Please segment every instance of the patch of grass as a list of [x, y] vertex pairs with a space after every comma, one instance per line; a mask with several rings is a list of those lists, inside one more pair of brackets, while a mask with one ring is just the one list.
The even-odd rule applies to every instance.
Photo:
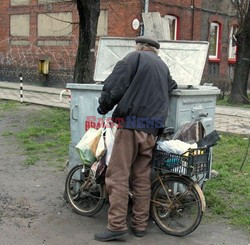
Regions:
[[48, 161], [48, 165], [51, 166], [55, 167], [57, 170], [62, 171], [65, 169], [67, 161], [65, 161], [65, 158], [61, 157], [60, 159], [60, 157], [56, 160], [58, 161]]
[[27, 123], [27, 128], [17, 133], [17, 137], [21, 142], [23, 147], [27, 152], [29, 165], [34, 164], [39, 160], [44, 160], [51, 165], [60, 169], [65, 165], [65, 162], [68, 158], [68, 150], [70, 139], [69, 116], [69, 112], [68, 110], [53, 108], [46, 108], [42, 110], [33, 114], [28, 118]]
[[9, 131], [5, 131], [4, 133], [3, 131], [1, 135], [4, 136], [8, 136], [13, 135], [13, 133]]
[[28, 156], [25, 162], [26, 165], [35, 165], [35, 163], [39, 160], [41, 159], [37, 156]]
[[[250, 104], [232, 104], [228, 102], [228, 100], [229, 96], [225, 96], [224, 99], [217, 100], [216, 104], [218, 105], [225, 106], [240, 107], [246, 109], [250, 109]], [[250, 98], [250, 94], [248, 94], [248, 98]]]
[[219, 172], [219, 175], [214, 179], [208, 181], [205, 190], [205, 195], [208, 207], [214, 214], [220, 215], [230, 220], [232, 224], [238, 225], [250, 230], [250, 164], [249, 153], [248, 155], [243, 170], [240, 172], [240, 167], [247, 151], [248, 143], [248, 139], [241, 136], [223, 134], [218, 144], [213, 151], [213, 169]]
[[3, 111], [11, 110], [16, 109], [19, 105], [20, 107], [20, 103], [15, 101], [4, 100], [0, 100], [0, 110]]

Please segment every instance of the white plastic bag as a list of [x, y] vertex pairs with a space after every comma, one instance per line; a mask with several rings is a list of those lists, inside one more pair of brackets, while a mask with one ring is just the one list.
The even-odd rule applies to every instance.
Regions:
[[105, 127], [104, 129], [103, 127], [100, 139], [95, 153], [95, 157], [98, 159], [105, 153], [106, 149], [104, 135], [106, 131]]
[[161, 141], [157, 142], [158, 148], [161, 150], [165, 151], [169, 153], [179, 154], [180, 155], [184, 153], [189, 149], [193, 149], [197, 148], [197, 144], [196, 143], [192, 144], [186, 143], [182, 141], [178, 140], [170, 140], [168, 141]]
[[97, 130], [93, 128], [90, 128], [84, 135], [75, 148], [77, 149], [81, 158], [84, 162], [85, 164], [89, 164], [89, 165], [93, 164], [96, 160], [95, 154], [101, 136], [102, 130], [101, 128]]
[[107, 127], [106, 130], [106, 135], [105, 139], [106, 143], [106, 148], [107, 150], [105, 159], [106, 163], [107, 167], [108, 166], [111, 156], [114, 143], [115, 136], [118, 125], [114, 124], [114, 126], [112, 127]]

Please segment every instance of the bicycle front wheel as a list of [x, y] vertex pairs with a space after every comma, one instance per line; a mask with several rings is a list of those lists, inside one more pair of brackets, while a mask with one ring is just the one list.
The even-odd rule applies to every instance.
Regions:
[[151, 209], [151, 213], [152, 217], [155, 221], [158, 227], [166, 233], [171, 235], [178, 236], [184, 236], [192, 232], [197, 228], [201, 221], [203, 213], [202, 209], [202, 205], [200, 197], [193, 185], [193, 182], [179, 177], [172, 176], [162, 179], [162, 184], [159, 180], [156, 184], [152, 192]]
[[105, 201], [104, 196], [104, 190], [102, 185], [96, 183], [89, 175], [90, 172], [88, 168], [83, 171], [84, 166], [82, 164], [71, 169], [66, 179], [65, 185], [65, 189], [66, 197], [74, 211], [79, 214], [85, 216], [92, 216], [99, 212], [103, 206]]

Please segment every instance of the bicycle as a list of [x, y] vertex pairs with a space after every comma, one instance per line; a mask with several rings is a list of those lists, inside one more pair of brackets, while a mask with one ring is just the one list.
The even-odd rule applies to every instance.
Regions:
[[[205, 198], [201, 189], [199, 183], [206, 178], [209, 169], [210, 155], [210, 146], [195, 149], [191, 149], [181, 155], [168, 153], [155, 148], [152, 161], [152, 169], [156, 172], [156, 177], [152, 182], [152, 194], [150, 212], [152, 217], [159, 228], [168, 234], [176, 236], [184, 236], [189, 234], [195, 230], [201, 222], [202, 216], [206, 206], [205, 202]], [[104, 182], [97, 183], [95, 179], [91, 175], [91, 169], [83, 164], [82, 164], [74, 167], [68, 174], [65, 184], [65, 189], [67, 198], [74, 211], [80, 215], [89, 216], [93, 216], [101, 210], [107, 197]], [[133, 199], [132, 193], [129, 193], [130, 197]]]

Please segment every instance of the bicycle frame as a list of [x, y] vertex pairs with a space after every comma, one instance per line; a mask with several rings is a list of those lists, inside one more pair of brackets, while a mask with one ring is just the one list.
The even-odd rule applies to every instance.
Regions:
[[[203, 192], [197, 182], [196, 182], [187, 176], [183, 176], [173, 173], [159, 174], [158, 170], [157, 173], [157, 177], [151, 181], [151, 187], [153, 187], [156, 182], [159, 181], [161, 184], [168, 199], [170, 203], [171, 206], [172, 202], [166, 189], [164, 184], [163, 183], [164, 179], [166, 179], [172, 176], [177, 176], [175, 177], [181, 178], [186, 180], [195, 188], [198, 193], [201, 200], [202, 207], [202, 211], [205, 212], [206, 208], [205, 196], [204, 196]], [[103, 189], [103, 199], [109, 198], [107, 193], [105, 184], [102, 185]], [[128, 194], [130, 198], [133, 198], [133, 194], [132, 194], [129, 189], [129, 193]], [[161, 205], [165, 206], [165, 204], [156, 202], [156, 201], [151, 200], [151, 202], [154, 202]], [[90, 176], [89, 182], [90, 181], [91, 182], [92, 181]], [[179, 198], [180, 199], [182, 196], [179, 197]], [[184, 195], [185, 193], [181, 194]]]

